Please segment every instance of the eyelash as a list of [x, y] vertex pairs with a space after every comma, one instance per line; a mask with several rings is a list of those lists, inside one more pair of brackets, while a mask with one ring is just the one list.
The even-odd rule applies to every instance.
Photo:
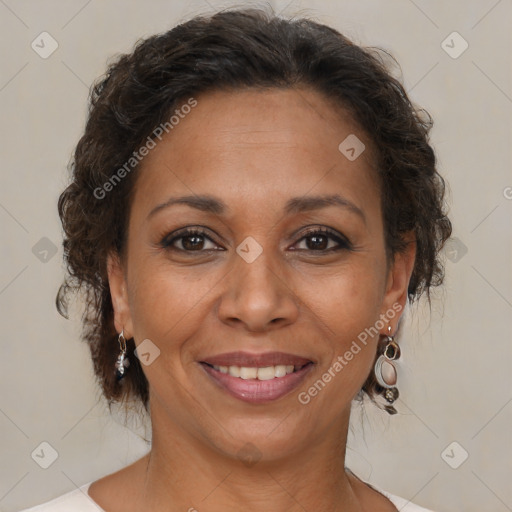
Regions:
[[[304, 233], [297, 243], [315, 235], [319, 235], [326, 236], [337, 243], [337, 247], [319, 250], [309, 249], [300, 249], [298, 250], [313, 252], [323, 254], [341, 250], [353, 250], [351, 242], [344, 237], [339, 236], [333, 231], [327, 228], [311, 228]], [[172, 246], [178, 240], [193, 236], [199, 236], [209, 240], [215, 244], [215, 241], [210, 238], [203, 230], [195, 228], [187, 228], [174, 235], [170, 240], [168, 235], [161, 241], [160, 246], [165, 249], [189, 253], [197, 252], [197, 253], [214, 251], [218, 249], [201, 249], [196, 251], [183, 249]]]

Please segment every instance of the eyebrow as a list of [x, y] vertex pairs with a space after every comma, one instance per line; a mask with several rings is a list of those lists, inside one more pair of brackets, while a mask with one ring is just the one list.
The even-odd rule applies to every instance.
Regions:
[[[338, 206], [344, 208], [357, 215], [366, 223], [366, 217], [363, 211], [353, 203], [347, 199], [337, 194], [332, 195], [310, 196], [295, 197], [288, 200], [284, 208], [284, 212], [288, 215], [306, 212], [331, 206]], [[221, 215], [229, 211], [229, 207], [221, 201], [209, 195], [188, 195], [190, 196], [172, 197], [158, 205], [149, 212], [146, 220], [150, 219], [160, 211], [174, 205], [181, 204], [212, 214]]]
[[363, 211], [351, 201], [337, 194], [332, 195], [312, 196], [304, 196], [290, 199], [286, 204], [285, 209], [286, 214], [300, 213], [327, 207], [330, 206], [338, 206], [344, 208], [357, 215], [366, 223], [366, 217]]

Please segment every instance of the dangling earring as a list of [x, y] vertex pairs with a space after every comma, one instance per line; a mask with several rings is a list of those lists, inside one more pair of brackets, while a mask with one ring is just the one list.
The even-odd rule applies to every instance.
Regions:
[[391, 335], [391, 326], [388, 326], [388, 333], [385, 347], [383, 353], [378, 358], [374, 367], [374, 372], [377, 383], [383, 389], [378, 392], [383, 396], [388, 404], [383, 407], [390, 414], [396, 414], [396, 410], [392, 405], [399, 396], [398, 388], [396, 388], [397, 376], [397, 372], [395, 366], [390, 362], [399, 359], [400, 355], [400, 347], [394, 340], [394, 336]]
[[118, 356], [115, 366], [116, 370], [115, 371], [117, 381], [120, 381], [125, 375], [125, 369], [129, 366], [130, 362], [126, 354], [126, 340], [124, 336], [124, 328], [119, 335], [118, 339], [121, 351], [121, 352]]

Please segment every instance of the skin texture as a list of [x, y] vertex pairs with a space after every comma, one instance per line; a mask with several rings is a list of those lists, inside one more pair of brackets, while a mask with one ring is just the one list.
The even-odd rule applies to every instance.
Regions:
[[[305, 88], [293, 90], [211, 92], [197, 97], [198, 104], [146, 157], [138, 175], [129, 223], [127, 259], [109, 258], [109, 277], [117, 331], [134, 338], [137, 345], [149, 338], [160, 350], [160, 356], [143, 369], [149, 382], [153, 441], [151, 452], [134, 464], [91, 485], [89, 495], [108, 512], [196, 510], [212, 512], [240, 510], [241, 502], [245, 511], [276, 511], [329, 510], [334, 511], [397, 510], [387, 499], [345, 471], [344, 458], [351, 402], [371, 370], [379, 338], [370, 338], [366, 346], [306, 406], [298, 402], [297, 393], [308, 389], [351, 345], [357, 336], [396, 304], [404, 307], [415, 254], [414, 243], [387, 265], [378, 183], [372, 165], [370, 141], [351, 119], [316, 92]], [[307, 358], [316, 363], [299, 388], [270, 404], [249, 404], [231, 396], [214, 384], [198, 362], [208, 356], [237, 350], [290, 352]], [[361, 209], [364, 219], [349, 208], [334, 205], [304, 212], [285, 214], [284, 205], [292, 197], [338, 194]], [[227, 205], [224, 214], [214, 214], [183, 205], [173, 205], [148, 218], [149, 211], [172, 196], [210, 194]], [[305, 235], [308, 227], [332, 229], [337, 236], [348, 238], [352, 248], [322, 253]], [[206, 232], [202, 251], [178, 251], [189, 238], [174, 241], [175, 251], [158, 244], [184, 226], [202, 227]], [[350, 162], [337, 147], [350, 134], [355, 134], [367, 147], [360, 157]], [[236, 253], [237, 246], [250, 235], [264, 250], [256, 260], [249, 264]], [[261, 460], [249, 467], [236, 455], [248, 442], [257, 448]], [[397, 331], [398, 313], [380, 332]], [[328, 237], [328, 248], [339, 246], [337, 241]]]

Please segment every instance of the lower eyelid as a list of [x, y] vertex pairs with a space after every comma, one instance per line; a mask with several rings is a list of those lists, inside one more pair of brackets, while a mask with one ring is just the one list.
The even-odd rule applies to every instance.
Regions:
[[338, 250], [346, 250], [350, 249], [349, 245], [345, 242], [343, 241], [339, 241], [332, 239], [335, 244], [334, 246], [326, 248], [327, 249], [316, 249], [318, 250], [304, 248], [306, 249], [297, 249], [291, 248], [291, 250], [305, 251], [314, 253], [331, 252]]

